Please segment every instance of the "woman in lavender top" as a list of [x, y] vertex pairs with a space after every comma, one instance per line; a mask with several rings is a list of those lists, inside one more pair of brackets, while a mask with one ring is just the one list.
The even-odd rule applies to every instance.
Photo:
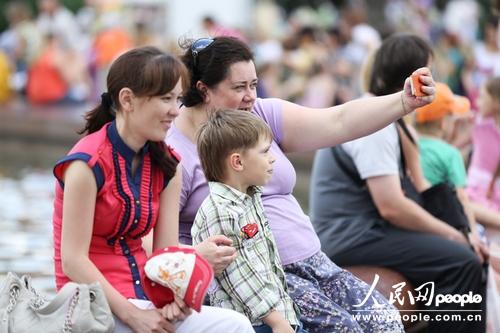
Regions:
[[[435, 91], [430, 71], [426, 68], [418, 69], [426, 96], [417, 98], [411, 95], [409, 81], [405, 86], [405, 90], [391, 95], [348, 102], [342, 105], [324, 109], [307, 108], [279, 99], [260, 99], [256, 97], [257, 78], [252, 54], [247, 45], [235, 38], [221, 37], [213, 39], [200, 39], [189, 45], [182, 59], [190, 71], [192, 83], [183, 100], [184, 106], [167, 136], [167, 142], [181, 154], [183, 166], [183, 182], [180, 201], [180, 232], [181, 242], [191, 244], [190, 229], [199, 206], [208, 194], [208, 186], [202, 170], [196, 148], [196, 132], [207, 119], [208, 114], [220, 108], [240, 109], [244, 112], [254, 112], [270, 126], [274, 137], [271, 150], [276, 159], [273, 175], [262, 196], [265, 211], [275, 238], [287, 279], [290, 295], [300, 308], [305, 328], [311, 332], [335, 332], [339, 331], [358, 332], [399, 332], [403, 329], [400, 321], [392, 320], [396, 316], [385, 316], [386, 321], [355, 320], [352, 315], [357, 310], [379, 311], [381, 315], [395, 310], [382, 295], [375, 292], [370, 300], [359, 307], [352, 306], [362, 304], [369, 291], [369, 286], [334, 264], [321, 250], [320, 242], [309, 220], [292, 194], [296, 179], [296, 175], [292, 165], [283, 153], [306, 151], [331, 146], [366, 135], [386, 126], [398, 118], [433, 100]], [[221, 235], [209, 239], [197, 246], [197, 250], [210, 261], [218, 274], [235, 258], [236, 252], [229, 239]], [[376, 303], [383, 305], [374, 310]]]

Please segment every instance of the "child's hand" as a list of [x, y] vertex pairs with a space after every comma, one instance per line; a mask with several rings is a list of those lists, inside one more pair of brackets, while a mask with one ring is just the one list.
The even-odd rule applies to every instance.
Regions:
[[164, 318], [171, 322], [182, 321], [184, 320], [191, 314], [192, 310], [186, 305], [182, 299], [175, 297], [174, 302], [166, 305], [160, 310]]
[[214, 270], [215, 276], [217, 276], [232, 262], [233, 262], [237, 255], [236, 249], [232, 245], [232, 240], [225, 236], [221, 235], [216, 235], [208, 238], [199, 244], [195, 246], [196, 251], [206, 259], [212, 266]]

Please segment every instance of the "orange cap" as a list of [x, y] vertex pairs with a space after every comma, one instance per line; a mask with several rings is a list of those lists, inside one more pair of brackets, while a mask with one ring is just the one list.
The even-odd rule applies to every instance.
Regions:
[[436, 85], [436, 96], [433, 102], [420, 108], [416, 109], [416, 123], [422, 123], [434, 121], [441, 119], [445, 116], [452, 113], [457, 114], [466, 114], [470, 109], [470, 102], [466, 97], [454, 95], [450, 88], [446, 84], [437, 82]]

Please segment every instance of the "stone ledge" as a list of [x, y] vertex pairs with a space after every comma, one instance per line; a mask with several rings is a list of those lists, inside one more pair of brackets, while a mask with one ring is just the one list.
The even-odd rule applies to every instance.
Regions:
[[74, 144], [77, 140], [79, 136], [77, 132], [84, 124], [83, 116], [87, 109], [85, 106], [36, 106], [28, 104], [24, 101], [16, 100], [2, 106], [0, 113], [0, 138], [3, 140], [43, 143], [63, 145]]

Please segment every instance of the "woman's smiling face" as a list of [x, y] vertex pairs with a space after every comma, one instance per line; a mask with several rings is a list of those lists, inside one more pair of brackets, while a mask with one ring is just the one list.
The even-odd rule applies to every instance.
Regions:
[[238, 109], [247, 111], [251, 111], [255, 102], [257, 95], [256, 89], [258, 80], [257, 78], [255, 66], [253, 61], [241, 61], [232, 64], [229, 69], [227, 77], [222, 81], [213, 87], [207, 89], [206, 98], [210, 109], [229, 108], [234, 109]]

